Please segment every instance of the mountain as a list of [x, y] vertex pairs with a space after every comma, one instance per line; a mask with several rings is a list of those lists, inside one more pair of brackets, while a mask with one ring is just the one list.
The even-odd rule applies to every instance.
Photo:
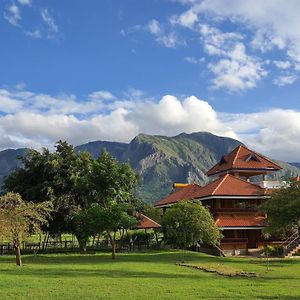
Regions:
[[[104, 148], [108, 151], [120, 162], [129, 161], [133, 168], [140, 176], [138, 188], [138, 196], [146, 202], [151, 203], [168, 194], [172, 188], [172, 183], [177, 182], [197, 182], [202, 185], [206, 183], [209, 179], [204, 175], [207, 170], [221, 159], [222, 155], [226, 154], [240, 144], [240, 141], [225, 137], [221, 137], [205, 132], [198, 132], [189, 134], [183, 133], [174, 137], [158, 136], [140, 134], [132, 140], [129, 144], [123, 143], [99, 141], [91, 142], [75, 147], [75, 151], [88, 151], [96, 158]], [[18, 149], [16, 150], [7, 150], [0, 152], [0, 180], [19, 164], [15, 157], [25, 155], [27, 149]], [[300, 174], [300, 169], [285, 162], [275, 161], [284, 168], [271, 178], [291, 177]]]
[[[199, 132], [190, 134], [183, 133], [174, 137], [158, 136], [140, 134], [132, 140], [129, 144], [113, 143], [107, 142], [106, 149], [112, 153], [116, 153], [115, 157], [121, 162], [129, 161], [136, 172], [140, 173], [140, 180], [138, 188], [138, 195], [146, 202], [153, 202], [168, 194], [171, 190], [173, 182], [197, 182], [202, 185], [206, 183], [208, 179], [205, 173], [209, 168], [220, 160], [222, 156], [230, 151], [240, 144], [240, 141], [225, 137], [221, 137], [205, 132]], [[295, 176], [300, 174], [300, 169], [285, 162], [275, 161], [284, 169], [269, 177], [273, 179]], [[97, 156], [101, 150], [101, 142], [92, 142], [87, 144], [79, 146], [81, 151], [86, 150]], [[78, 150], [78, 146], [74, 149]], [[123, 149], [123, 151], [118, 150]]]
[[11, 170], [21, 165], [21, 163], [18, 157], [24, 157], [26, 154], [27, 149], [25, 148], [21, 148], [19, 149], [9, 149], [1, 151], [0, 152], [0, 186], [2, 186], [2, 184], [4, 177], [8, 175]]
[[289, 163], [289, 164], [298, 168], [300, 168], [300, 163], [298, 162], [291, 162], [293, 163]]

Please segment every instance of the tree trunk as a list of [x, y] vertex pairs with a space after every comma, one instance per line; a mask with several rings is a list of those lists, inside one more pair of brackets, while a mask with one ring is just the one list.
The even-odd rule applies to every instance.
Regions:
[[22, 266], [21, 256], [20, 245], [19, 240], [17, 239], [15, 240], [14, 240], [13, 244], [14, 246], [16, 258], [16, 265], [18, 266]]
[[116, 257], [116, 245], [114, 237], [112, 236], [110, 232], [108, 232], [108, 234], [110, 241], [112, 249], [112, 259], [115, 259]]
[[86, 247], [87, 243], [86, 239], [84, 239], [75, 234], [76, 237], [79, 245], [79, 249], [80, 253], [84, 254], [85, 252], [86, 254]]

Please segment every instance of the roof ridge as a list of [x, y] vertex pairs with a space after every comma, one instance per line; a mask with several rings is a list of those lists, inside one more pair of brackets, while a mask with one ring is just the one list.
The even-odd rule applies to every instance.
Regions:
[[242, 145], [241, 143], [238, 147], [237, 153], [236, 154], [232, 163], [232, 165], [234, 165], [237, 159], [239, 153], [242, 147]]
[[229, 175], [230, 174], [226, 174], [222, 179], [215, 189], [213, 190], [212, 195], [216, 194], [215, 193], [224, 181]]
[[140, 215], [147, 219], [160, 226], [161, 226], [161, 225], [149, 217], [145, 215], [142, 213]]
[[262, 154], [259, 153], [255, 151], [250, 149], [246, 146], [244, 146], [245, 148], [251, 152], [252, 152], [257, 155], [263, 158], [269, 162], [276, 165], [280, 168], [282, 169], [282, 167], [280, 167], [277, 163], [273, 162], [273, 161]]

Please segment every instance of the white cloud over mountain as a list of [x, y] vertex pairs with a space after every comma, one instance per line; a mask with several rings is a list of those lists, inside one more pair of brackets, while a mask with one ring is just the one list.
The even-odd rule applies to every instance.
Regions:
[[52, 147], [58, 139], [64, 139], [76, 145], [93, 140], [104, 140], [128, 142], [139, 133], [157, 134], [171, 136], [184, 132], [208, 131], [223, 136], [227, 136], [239, 139], [255, 149], [275, 158], [291, 161], [299, 161], [300, 145], [300, 111], [275, 109], [255, 113], [237, 114], [231, 114], [218, 112], [206, 101], [193, 96], [181, 99], [175, 96], [169, 95], [164, 96], [158, 101], [151, 98], [146, 98], [141, 92], [137, 93], [136, 90], [119, 98], [107, 91], [96, 91], [87, 96], [88, 100], [84, 101], [78, 99], [73, 95], [62, 95], [58, 97], [44, 94], [37, 94], [30, 91], [9, 90], [3, 89], [0, 92], [0, 129], [1, 139], [0, 148], [15, 147], [29, 147], [40, 148], [44, 146]]

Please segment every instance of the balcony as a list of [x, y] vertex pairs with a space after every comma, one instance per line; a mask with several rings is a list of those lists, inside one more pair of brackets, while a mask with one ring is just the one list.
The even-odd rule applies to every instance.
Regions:
[[258, 182], [251, 182], [254, 184], [258, 185], [262, 188], [269, 189], [278, 189], [284, 186], [287, 183], [284, 181], [262, 181]]

